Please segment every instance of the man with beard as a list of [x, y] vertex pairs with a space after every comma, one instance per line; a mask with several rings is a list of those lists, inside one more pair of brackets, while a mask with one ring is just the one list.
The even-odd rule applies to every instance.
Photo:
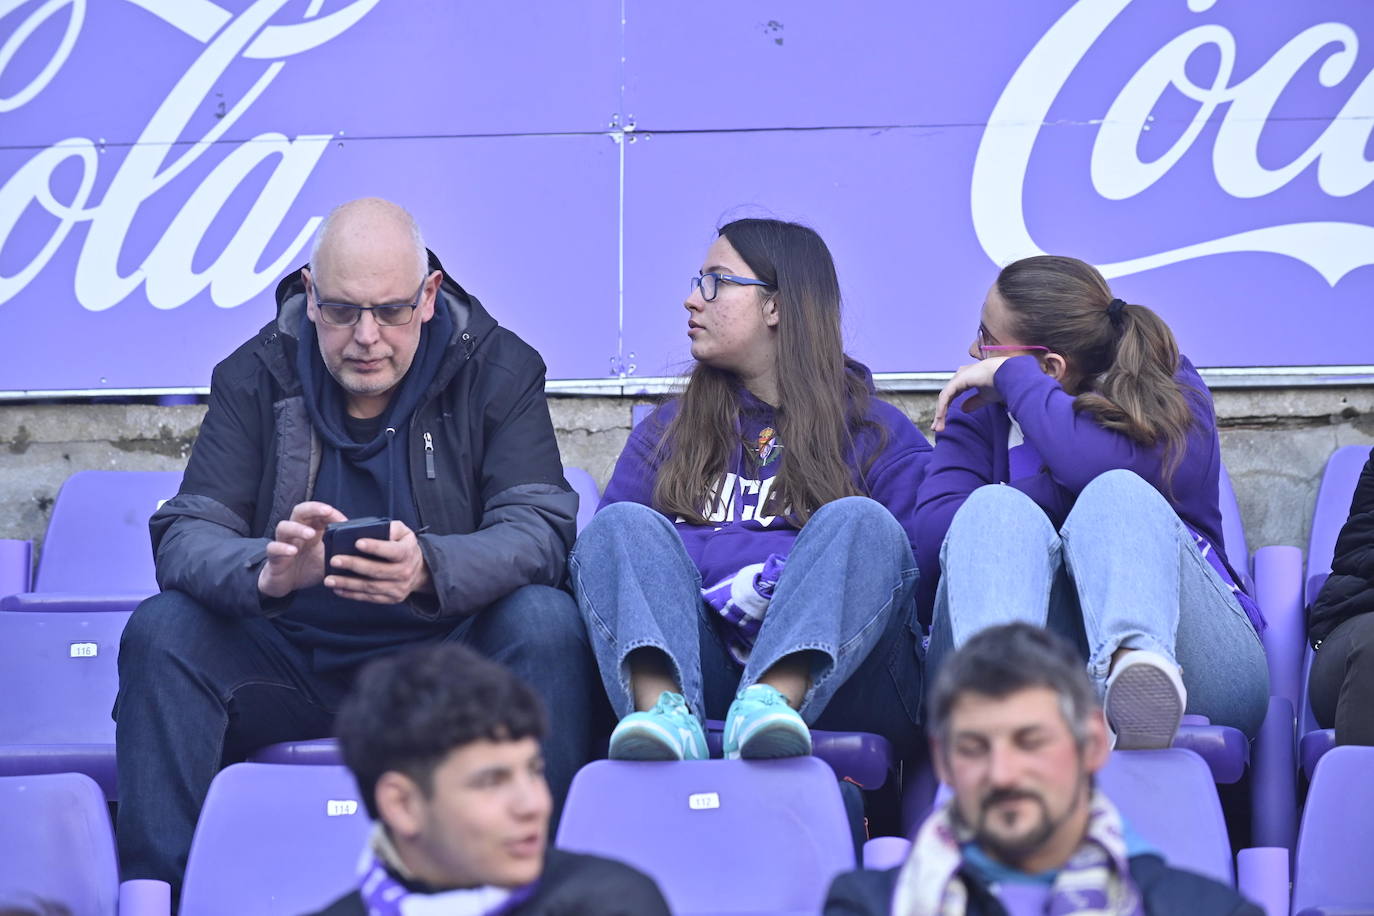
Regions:
[[922, 824], [906, 864], [885, 872], [862, 871], [841, 875], [831, 887], [826, 915], [891, 913], [895, 916], [989, 916], [1036, 914], [1114, 916], [1187, 913], [1196, 915], [1262, 916], [1262, 911], [1222, 883], [1171, 867], [1130, 829], [1109, 799], [1095, 788], [1093, 775], [1107, 763], [1111, 745], [1102, 710], [1075, 649], [1062, 639], [1030, 624], [1016, 623], [984, 630], [969, 640], [941, 669], [930, 702], [927, 722], [938, 776], [953, 790], [953, 797]]

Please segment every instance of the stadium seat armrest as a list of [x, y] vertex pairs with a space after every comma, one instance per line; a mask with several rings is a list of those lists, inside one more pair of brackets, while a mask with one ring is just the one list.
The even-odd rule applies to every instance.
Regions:
[[1297, 784], [1296, 717], [1293, 708], [1285, 698], [1271, 695], [1265, 718], [1255, 739], [1252, 754], [1251, 818], [1254, 842], [1265, 847], [1281, 847], [1288, 850], [1295, 849], [1297, 833]]
[[1277, 847], [1244, 848], [1237, 854], [1237, 870], [1238, 888], [1242, 895], [1259, 905], [1268, 916], [1286, 916], [1289, 912], [1289, 849]]
[[119, 889], [119, 902], [118, 911], [121, 916], [169, 916], [171, 909], [171, 886], [166, 882], [154, 879], [132, 879], [121, 883]]
[[1286, 698], [1294, 710], [1302, 709], [1301, 676], [1303, 654], [1306, 646], [1303, 598], [1303, 554], [1298, 548], [1289, 546], [1269, 546], [1255, 552], [1255, 598], [1267, 622], [1267, 627], [1262, 636], [1270, 673], [1270, 695]]
[[867, 840], [863, 847], [863, 868], [867, 870], [887, 870], [902, 864], [909, 855], [912, 844], [910, 840], [903, 837], [891, 836], [879, 836]]

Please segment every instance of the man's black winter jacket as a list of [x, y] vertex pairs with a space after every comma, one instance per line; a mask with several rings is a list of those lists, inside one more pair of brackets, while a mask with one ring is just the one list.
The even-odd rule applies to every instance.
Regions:
[[[402, 434], [421, 526], [419, 542], [435, 586], [435, 596], [411, 596], [415, 613], [426, 618], [456, 618], [476, 612], [526, 584], [562, 585], [568, 551], [574, 538], [577, 497], [565, 481], [544, 391], [545, 365], [536, 351], [490, 316], [477, 300], [445, 275], [435, 308], [449, 308], [454, 327], [443, 362]], [[183, 591], [213, 610], [233, 616], [273, 613], [281, 609], [261, 601], [256, 580], [275, 526], [299, 503], [311, 499], [322, 450], [308, 416], [296, 367], [296, 334], [306, 302], [298, 270], [278, 284], [278, 317], [217, 366], [213, 373], [209, 406], [179, 491], [150, 521], [159, 587]], [[431, 252], [431, 269], [443, 269]]]

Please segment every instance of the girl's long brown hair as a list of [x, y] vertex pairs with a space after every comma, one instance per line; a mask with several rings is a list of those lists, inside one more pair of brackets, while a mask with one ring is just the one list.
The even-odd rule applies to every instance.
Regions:
[[[760, 297], [775, 297], [779, 316], [777, 327], [777, 434], [783, 448], [780, 467], [767, 506], [760, 506], [760, 514], [785, 514], [799, 527], [825, 503], [850, 495], [866, 495], [846, 459], [853, 451], [854, 438], [862, 427], [873, 426], [880, 441], [875, 456], [886, 442], [882, 429], [866, 421], [870, 397], [865, 373], [843, 353], [839, 287], [830, 251], [815, 231], [799, 224], [769, 219], [740, 219], [718, 230], [767, 288], [757, 287]], [[741, 447], [741, 383], [729, 372], [698, 362], [691, 372], [677, 412], [660, 441], [661, 463], [653, 491], [656, 508], [694, 524], [706, 524], [707, 501]]]
[[1185, 453], [1187, 436], [1196, 421], [1188, 400], [1202, 394], [1178, 382], [1179, 350], [1171, 329], [1154, 311], [1142, 305], [1123, 303], [1114, 319], [1109, 310], [1114, 297], [1106, 281], [1094, 267], [1077, 259], [1058, 256], [1037, 256], [1014, 262], [1000, 272], [995, 287], [1010, 311], [1018, 340], [1043, 346], [1068, 358], [1070, 370], [1082, 376], [1074, 408], [1091, 413], [1101, 426], [1121, 432], [1140, 444], [1162, 446], [1166, 481], [1171, 476]]

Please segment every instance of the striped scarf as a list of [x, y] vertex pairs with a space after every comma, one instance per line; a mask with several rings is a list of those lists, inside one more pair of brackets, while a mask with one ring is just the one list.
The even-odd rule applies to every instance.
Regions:
[[742, 665], [746, 663], [759, 632], [786, 560], [782, 554], [772, 554], [763, 562], [749, 565], [711, 586], [702, 589], [703, 600], [713, 609], [724, 624], [723, 630], [727, 648], [733, 658]]
[[411, 891], [396, 877], [395, 872], [406, 873], [394, 848], [381, 825], [377, 823], [359, 864], [361, 878], [359, 894], [369, 916], [505, 916], [513, 913], [535, 893], [538, 881], [515, 889], [491, 886], [426, 893]]
[[[1083, 841], [1055, 877], [1046, 913], [1050, 916], [1145, 916], [1138, 890], [1130, 878], [1123, 826], [1119, 812], [1106, 796], [1095, 790], [1091, 800], [1087, 831]], [[973, 840], [971, 830], [955, 822], [952, 799], [924, 822], [916, 837], [911, 854], [898, 873], [891, 910], [892, 916], [965, 916], [969, 892], [959, 874], [963, 862], [962, 845]]]

